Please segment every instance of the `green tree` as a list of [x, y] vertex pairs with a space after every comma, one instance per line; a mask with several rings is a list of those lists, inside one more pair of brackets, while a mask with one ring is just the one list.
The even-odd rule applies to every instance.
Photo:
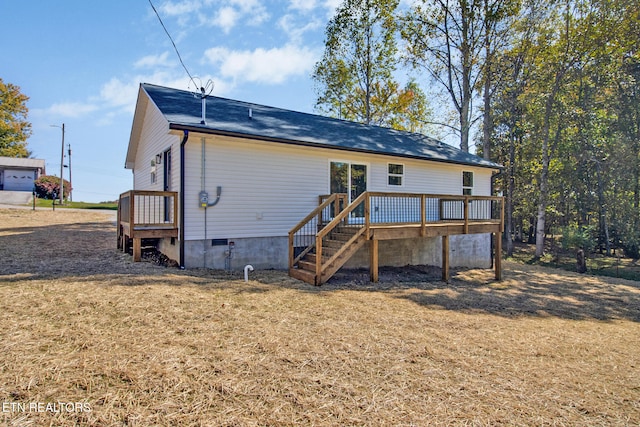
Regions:
[[478, 92], [484, 92], [484, 127], [486, 131], [483, 142], [486, 157], [490, 157], [488, 141], [492, 126], [491, 109], [491, 100], [497, 68], [493, 62], [498, 49], [504, 44], [509, 32], [509, 24], [519, 8], [519, 1], [511, 0], [421, 0], [415, 4], [403, 18], [402, 36], [406, 43], [407, 49], [406, 60], [416, 68], [424, 70], [448, 95], [456, 112], [460, 137], [460, 149], [468, 153], [469, 149], [471, 127], [478, 118], [474, 111], [473, 102]]
[[[517, 42], [500, 53], [499, 60], [508, 70], [497, 89], [494, 106], [495, 124], [491, 145], [498, 161], [507, 167], [500, 184], [507, 191], [506, 212], [507, 240], [521, 229], [523, 220], [533, 224], [531, 235], [537, 236], [538, 251], [546, 233], [558, 227], [589, 227], [600, 248], [608, 254], [613, 244], [624, 247], [626, 254], [636, 254], [640, 241], [637, 230], [640, 200], [636, 199], [640, 185], [640, 106], [640, 62], [637, 55], [637, 36], [640, 26], [638, 2], [613, 2], [605, 0], [571, 0], [554, 3], [540, 4], [530, 13], [531, 19], [514, 27]], [[527, 38], [525, 29], [535, 36]]]
[[31, 125], [27, 120], [28, 109], [26, 105], [28, 97], [21, 93], [19, 87], [7, 82], [6, 85], [0, 77], [0, 156], [25, 158], [29, 157], [31, 153], [27, 150], [27, 139], [31, 134]]
[[403, 87], [394, 79], [394, 74], [397, 70], [397, 46], [396, 41], [397, 27], [395, 12], [398, 6], [398, 0], [345, 0], [327, 26], [326, 31], [325, 50], [322, 58], [315, 66], [313, 74], [317, 93], [316, 108], [322, 112], [331, 116], [363, 123], [392, 127], [397, 129], [417, 131], [421, 130], [429, 112], [425, 95], [412, 80]]

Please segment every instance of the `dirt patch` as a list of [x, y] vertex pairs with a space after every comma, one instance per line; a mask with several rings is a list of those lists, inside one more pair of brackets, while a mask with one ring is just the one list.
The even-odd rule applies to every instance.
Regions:
[[246, 284], [240, 272], [172, 269], [149, 262], [133, 263], [130, 256], [117, 251], [114, 223], [99, 214], [0, 211], [0, 402], [7, 410], [0, 411], [0, 424], [67, 426], [225, 425], [244, 426], [273, 425], [542, 425], [627, 426], [640, 424], [640, 356], [636, 348], [640, 338], [640, 288], [637, 282], [573, 274], [552, 269], [506, 262], [503, 282], [494, 282], [492, 270], [454, 270], [450, 284], [441, 282], [438, 268], [383, 269], [379, 285], [368, 283], [368, 271], [345, 273], [319, 288], [289, 278], [283, 271], [254, 271]]

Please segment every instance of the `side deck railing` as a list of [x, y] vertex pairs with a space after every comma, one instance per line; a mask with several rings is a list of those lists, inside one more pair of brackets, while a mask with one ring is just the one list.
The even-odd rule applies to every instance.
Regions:
[[133, 243], [133, 255], [134, 261], [139, 261], [141, 256], [141, 243], [143, 238], [151, 238], [178, 237], [178, 198], [176, 192], [164, 191], [148, 191], [132, 190], [121, 194], [118, 203], [117, 226], [117, 248], [127, 251]]
[[178, 206], [177, 193], [168, 191], [149, 191], [131, 190], [120, 195], [118, 207], [118, 224], [125, 224], [132, 229], [157, 228], [177, 228]]

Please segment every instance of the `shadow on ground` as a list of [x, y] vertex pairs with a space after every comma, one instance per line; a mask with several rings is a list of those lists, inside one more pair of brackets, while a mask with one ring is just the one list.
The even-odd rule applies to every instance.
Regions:
[[109, 285], [131, 286], [160, 284], [169, 285], [204, 285], [208, 287], [234, 289], [238, 292], [261, 293], [284, 287], [317, 294], [321, 297], [323, 293], [345, 291], [368, 292], [385, 292], [428, 308], [483, 313], [512, 317], [516, 316], [555, 317], [580, 320], [587, 319], [607, 320], [624, 319], [640, 323], [640, 283], [618, 279], [578, 275], [554, 269], [505, 262], [504, 281], [495, 282], [492, 270], [454, 270], [450, 283], [442, 283], [440, 268], [424, 266], [380, 269], [380, 283], [369, 283], [368, 270], [343, 271], [322, 287], [314, 287], [290, 278], [284, 271], [257, 271], [252, 273], [250, 283], [244, 284], [241, 272], [230, 273], [203, 269], [183, 271], [173, 268], [162, 267], [149, 262], [133, 263], [131, 257], [117, 250], [115, 228], [111, 221], [66, 224], [49, 226], [30, 226], [0, 229], [0, 286], [8, 286], [26, 280], [83, 280]]

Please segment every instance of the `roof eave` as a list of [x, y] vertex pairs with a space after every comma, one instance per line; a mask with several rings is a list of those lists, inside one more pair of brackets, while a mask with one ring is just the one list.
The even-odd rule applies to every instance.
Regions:
[[448, 159], [430, 158], [406, 154], [385, 152], [348, 147], [344, 147], [320, 143], [263, 136], [220, 130], [207, 127], [200, 125], [195, 125], [180, 123], [169, 123], [169, 130], [195, 132], [210, 135], [215, 135], [257, 140], [262, 141], [317, 148], [323, 148], [333, 150], [390, 156], [392, 157], [407, 158], [425, 161], [432, 161], [434, 162], [486, 168], [494, 170], [503, 170], [504, 166], [497, 164], [490, 165], [486, 164], [467, 162], [462, 162]]
[[125, 162], [125, 169], [133, 169], [135, 164], [135, 159], [137, 152], [139, 142], [141, 137], [144, 115], [150, 100], [149, 96], [144, 89], [142, 84], [140, 85], [136, 105], [129, 142]]

